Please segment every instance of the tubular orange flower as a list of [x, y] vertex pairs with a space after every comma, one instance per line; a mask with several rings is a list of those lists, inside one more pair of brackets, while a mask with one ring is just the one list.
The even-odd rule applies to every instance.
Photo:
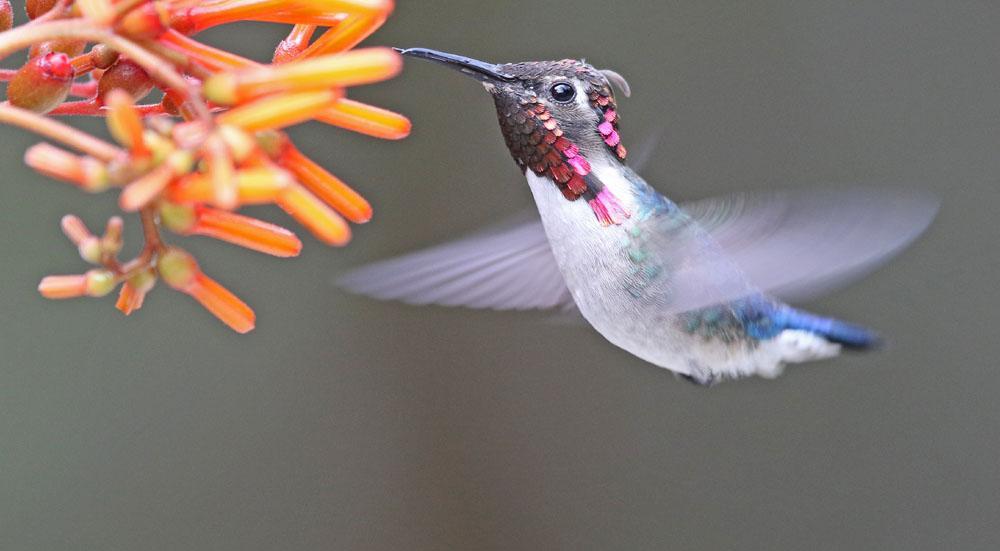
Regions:
[[309, 229], [319, 239], [330, 245], [337, 246], [343, 246], [350, 240], [351, 231], [344, 219], [300, 185], [294, 183], [277, 197], [277, 204], [301, 224]]
[[305, 58], [344, 51], [354, 47], [370, 35], [384, 23], [387, 14], [381, 15], [356, 15], [350, 16], [337, 25], [329, 29], [299, 56]]
[[81, 275], [63, 275], [47, 276], [43, 278], [38, 287], [39, 292], [46, 298], [55, 299], [66, 299], [84, 296], [99, 297], [107, 294], [114, 289], [116, 283], [114, 274], [108, 270], [96, 269]]
[[309, 45], [309, 43], [316, 29], [316, 25], [296, 24], [286, 39], [282, 40], [276, 48], [272, 59], [272, 63], [284, 63], [290, 61], [303, 52]]
[[90, 232], [80, 218], [72, 215], [65, 215], [61, 221], [61, 226], [64, 233], [71, 242], [77, 247], [82, 259], [88, 262], [95, 264], [99, 263], [102, 257], [103, 253], [101, 240]]
[[159, 42], [201, 64], [211, 70], [216, 71], [254, 66], [259, 65], [255, 62], [243, 57], [202, 43], [190, 38], [175, 30], [169, 30], [158, 38]]
[[[134, 258], [121, 261], [123, 222], [118, 216], [110, 218], [102, 236], [91, 233], [79, 218], [67, 215], [61, 225], [83, 260], [96, 267], [82, 275], [50, 276], [40, 281], [39, 290], [46, 297], [103, 296], [120, 286], [116, 307], [127, 315], [139, 308], [158, 278], [191, 296], [236, 331], [245, 332], [254, 327], [254, 311], [219, 284], [203, 274], [191, 255], [164, 242], [161, 232], [164, 226], [183, 236], [203, 235], [283, 258], [299, 254], [303, 243], [289, 230], [233, 211], [245, 205], [268, 203], [279, 206], [324, 243], [340, 247], [351, 239], [350, 223], [369, 221], [373, 209], [359, 193], [314, 161], [303, 155], [280, 129], [313, 119], [380, 138], [397, 139], [409, 133], [410, 123], [403, 115], [345, 98], [347, 88], [391, 78], [403, 67], [399, 55], [387, 48], [352, 49], [382, 24], [393, 8], [392, 0], [28, 0], [27, 9], [33, 21], [5, 32], [5, 0], [0, 0], [0, 58], [27, 47], [30, 61], [18, 69], [0, 70], [0, 81], [10, 81], [7, 103], [0, 103], [0, 122], [35, 131], [63, 148], [44, 143], [28, 148], [24, 161], [39, 172], [91, 191], [120, 186], [119, 207], [138, 214], [145, 243]], [[242, 19], [294, 24], [268, 65], [205, 44], [187, 36], [209, 27]], [[53, 119], [60, 115], [104, 116], [117, 146]], [[153, 88], [162, 93], [161, 100], [139, 104]]]
[[309, 120], [335, 104], [342, 94], [334, 90], [315, 91], [291, 93], [269, 96], [250, 102], [220, 114], [217, 118], [219, 123], [237, 126], [249, 132], [278, 129], [297, 124]]
[[130, 94], [117, 88], [109, 92], [105, 100], [108, 111], [106, 121], [111, 135], [120, 143], [128, 148], [133, 156], [140, 157], [145, 157], [149, 155], [149, 151], [144, 139], [144, 127], [138, 111]]
[[[276, 168], [268, 167], [260, 167], [238, 170], [235, 175], [238, 202], [242, 205], [262, 204], [275, 202], [283, 190], [290, 185], [293, 181], [287, 172]], [[200, 173], [194, 173], [180, 179], [169, 187], [167, 191], [167, 198], [171, 201], [179, 203], [201, 203], [213, 201], [214, 196], [213, 185], [208, 177]]]
[[389, 48], [371, 48], [339, 54], [334, 54], [277, 65], [248, 68], [233, 72], [215, 74], [204, 83], [206, 98], [218, 103], [232, 104], [259, 96], [281, 92], [319, 90], [360, 85], [384, 80], [396, 75], [402, 68], [401, 56]]
[[357, 132], [375, 137], [394, 140], [401, 139], [409, 135], [411, 128], [411, 123], [406, 117], [391, 111], [346, 98], [342, 98], [328, 109], [316, 116], [316, 120]]
[[296, 257], [301, 251], [302, 243], [292, 232], [279, 226], [253, 218], [222, 210], [200, 206], [164, 205], [161, 210], [165, 225], [174, 231], [183, 235], [201, 235], [221, 240], [256, 251], [279, 257]]
[[116, 306], [123, 314], [129, 315], [142, 306], [146, 294], [155, 286], [156, 276], [151, 268], [146, 268], [130, 278], [123, 283]]
[[80, 218], [74, 215], [65, 215], [61, 221], [61, 227], [64, 233], [71, 242], [78, 246], [82, 243], [89, 239], [97, 239], [89, 230]]
[[29, 148], [25, 154], [25, 163], [37, 171], [48, 176], [74, 184], [85, 190], [93, 192], [101, 191], [107, 188], [109, 183], [107, 171], [103, 163], [92, 158], [78, 156], [46, 143], [39, 143]]
[[38, 287], [39, 293], [44, 297], [50, 299], [64, 299], [80, 297], [86, 295], [87, 283], [87, 277], [84, 275], [54, 275], [43, 278]]
[[297, 24], [334, 25], [343, 17], [341, 13], [370, 14], [388, 14], [393, 8], [391, 0], [217, 0], [208, 2], [202, 2], [186, 9], [176, 9], [171, 15], [171, 25], [186, 33], [194, 33], [213, 26], [239, 20], [250, 20]]
[[280, 165], [291, 171], [306, 188], [349, 220], [356, 223], [363, 223], [369, 221], [372, 215], [371, 205], [355, 191], [338, 178], [301, 153], [297, 148], [290, 144], [283, 151], [279, 160]]
[[175, 248], [168, 248], [162, 255], [157, 266], [159, 274], [169, 286], [194, 298], [206, 309], [231, 328], [240, 333], [247, 333], [255, 327], [255, 313], [245, 303], [224, 287], [201, 272], [196, 261], [185, 251]]

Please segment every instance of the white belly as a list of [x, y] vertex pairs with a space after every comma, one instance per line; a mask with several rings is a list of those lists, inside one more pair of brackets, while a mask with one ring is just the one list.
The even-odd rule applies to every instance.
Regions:
[[[528, 170], [526, 175], [555, 257], [580, 312], [594, 328], [612, 343], [647, 361], [675, 372], [703, 379], [745, 376], [755, 374], [770, 377], [780, 374], [783, 361], [796, 361], [802, 346], [820, 348], [824, 357], [837, 353], [824, 339], [796, 331], [785, 331], [775, 339], [757, 342], [745, 341], [729, 342], [693, 335], [683, 330], [674, 315], [659, 311], [651, 304], [636, 300], [623, 285], [622, 275], [634, 267], [627, 255], [629, 220], [620, 226], [601, 226], [586, 200], [568, 201], [551, 181]], [[630, 184], [606, 165], [594, 163], [594, 172], [631, 212], [636, 212]], [[818, 355], [808, 354], [801, 359], [815, 359]]]

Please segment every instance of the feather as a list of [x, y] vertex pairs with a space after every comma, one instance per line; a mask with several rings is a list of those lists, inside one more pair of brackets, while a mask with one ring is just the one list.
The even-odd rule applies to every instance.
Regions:
[[939, 208], [939, 200], [929, 193], [884, 187], [850, 187], [841, 189], [819, 189], [748, 193], [683, 205], [683, 209], [707, 231], [718, 244], [726, 258], [737, 266], [753, 286], [788, 301], [801, 301], [816, 297], [851, 283], [873, 271], [904, 249], [929, 227]]
[[527, 221], [522, 217], [491, 230], [399, 257], [365, 266], [342, 276], [337, 283], [348, 291], [381, 299], [393, 299], [415, 304], [435, 304], [504, 310], [542, 309], [565, 307], [572, 301], [548, 244], [541, 222], [534, 215]]
[[[857, 188], [834, 190], [787, 191], [747, 194], [704, 200], [681, 206], [681, 211], [654, 224], [645, 233], [649, 234], [643, 245], [650, 258], [665, 267], [665, 277], [642, 291], [660, 302], [666, 312], [684, 312], [766, 292], [787, 300], [805, 300], [849, 283], [870, 272], [904, 249], [929, 226], [938, 208], [938, 201], [928, 194], [884, 188]], [[573, 300], [558, 268], [540, 220], [533, 214], [527, 222], [523, 219], [466, 238], [360, 268], [338, 279], [339, 285], [353, 292], [381, 299], [394, 299], [415, 304], [435, 304], [497, 309], [574, 309]]]

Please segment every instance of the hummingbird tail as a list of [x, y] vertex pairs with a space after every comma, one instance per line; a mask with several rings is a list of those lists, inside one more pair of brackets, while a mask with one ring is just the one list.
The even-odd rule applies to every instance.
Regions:
[[881, 347], [883, 342], [879, 335], [870, 329], [831, 318], [822, 317], [806, 312], [789, 308], [784, 313], [785, 317], [783, 325], [787, 328], [801, 330], [816, 334], [828, 340], [839, 344], [848, 349], [862, 350], [875, 349]]

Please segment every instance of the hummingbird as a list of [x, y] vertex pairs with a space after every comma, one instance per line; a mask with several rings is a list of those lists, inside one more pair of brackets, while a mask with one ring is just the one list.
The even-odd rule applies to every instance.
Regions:
[[516, 221], [462, 239], [357, 269], [338, 279], [341, 286], [358, 294], [413, 303], [497, 309], [559, 309], [576, 311], [612, 344], [701, 386], [749, 376], [777, 377], [787, 364], [832, 358], [845, 349], [864, 350], [879, 347], [880, 336], [865, 327], [796, 309], [785, 301], [809, 299], [868, 273], [916, 239], [931, 224], [939, 204], [930, 194], [871, 187], [823, 190], [763, 192], [677, 204], [655, 190], [627, 164], [615, 91], [628, 98], [632, 90], [621, 74], [573, 59], [495, 64], [428, 48], [397, 49], [402, 55], [443, 64], [479, 81], [492, 96], [503, 138], [534, 199], [540, 217]]

